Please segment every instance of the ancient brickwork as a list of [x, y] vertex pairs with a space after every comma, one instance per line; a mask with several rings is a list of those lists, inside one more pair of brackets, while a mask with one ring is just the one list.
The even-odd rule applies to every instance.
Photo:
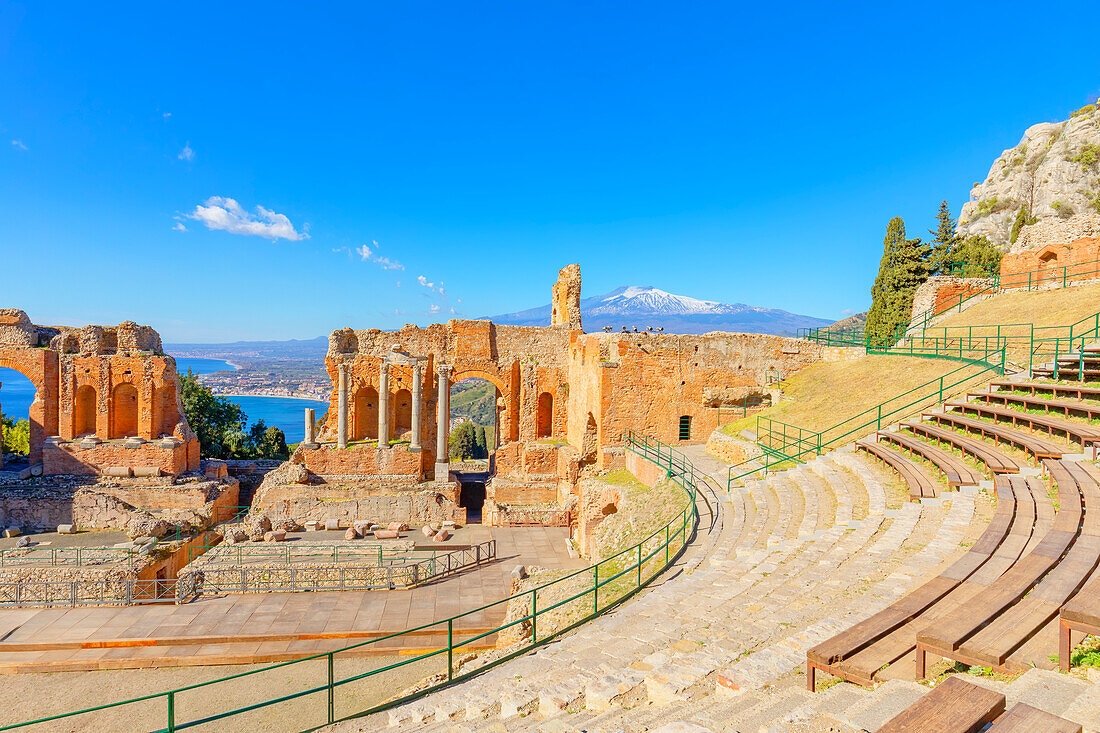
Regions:
[[1001, 277], [1002, 287], [1010, 288], [1047, 287], [1100, 279], [1100, 235], [1061, 242], [1051, 241], [1036, 249], [1005, 255], [1001, 265]]
[[163, 353], [160, 337], [151, 327], [125, 322], [116, 327], [90, 326], [79, 328], [34, 326], [21, 310], [0, 309], [0, 365], [19, 371], [34, 384], [37, 392], [30, 409], [31, 435], [30, 461], [42, 464], [43, 473], [104, 474], [112, 468], [127, 468], [176, 474], [199, 469], [198, 439], [187, 423], [180, 404], [179, 386], [174, 359]]
[[571, 264], [559, 271], [558, 279], [552, 288], [551, 309], [551, 325], [567, 325], [572, 330], [578, 331], [582, 330], [580, 299], [581, 299], [581, 275], [579, 265]]
[[937, 313], [953, 304], [957, 304], [961, 298], [965, 298], [981, 291], [993, 284], [993, 280], [986, 278], [964, 278], [940, 275], [931, 277], [919, 286], [914, 296], [911, 320], [915, 320], [919, 315], [929, 312]]

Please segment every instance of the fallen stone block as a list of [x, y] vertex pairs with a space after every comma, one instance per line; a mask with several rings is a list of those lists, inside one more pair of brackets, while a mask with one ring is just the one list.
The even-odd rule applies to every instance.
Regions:
[[32, 539], [28, 536], [21, 536], [15, 545], [19, 548], [23, 548], [28, 547], [32, 544]]
[[371, 531], [372, 523], [364, 520], [356, 520], [352, 525], [357, 533], [361, 536], [364, 537]]
[[450, 533], [445, 529], [443, 529], [438, 532], [432, 537], [433, 542], [443, 542], [450, 538]]
[[378, 539], [397, 539], [401, 536], [397, 531], [384, 529], [381, 529], [374, 532], [375, 537]]
[[304, 523], [306, 531], [318, 531], [320, 525], [319, 521], [311, 520]]
[[391, 522], [386, 528], [393, 531], [409, 531], [409, 524], [402, 522]]
[[355, 527], [349, 527], [346, 531], [344, 535], [344, 540], [352, 540], [359, 539], [360, 535]]
[[273, 541], [278, 542], [282, 542], [286, 540], [286, 530], [274, 530], [271, 532]]
[[456, 528], [456, 522], [452, 520], [446, 520], [442, 522], [442, 528], [452, 530]]
[[30, 467], [31, 476], [38, 477], [42, 476], [44, 471], [43, 466], [40, 462]]
[[138, 477], [158, 477], [162, 475], [161, 467], [134, 467], [132, 470], [133, 476]]
[[372, 524], [368, 527], [370, 532], [377, 532], [377, 531], [386, 529], [388, 528], [384, 526], [379, 524]]
[[335, 531], [339, 529], [339, 520], [334, 518], [330, 518], [325, 520], [325, 529], [328, 531]]
[[528, 577], [528, 573], [527, 569], [525, 565], [516, 565], [513, 569], [510, 576], [514, 579], [525, 579]]
[[436, 531], [432, 527], [426, 525], [426, 526], [422, 527], [422, 534], [427, 537], [431, 537], [435, 535]]
[[76, 534], [76, 529], [74, 524], [62, 524], [57, 526], [57, 534]]
[[18, 536], [22, 533], [19, 527], [8, 527], [3, 532], [3, 536], [6, 538], [10, 538]]
[[104, 470], [104, 475], [112, 477], [132, 477], [133, 473], [131, 467], [109, 467]]
[[274, 542], [274, 532], [269, 530], [269, 531], [265, 532], [262, 537], [263, 541], [268, 542]]

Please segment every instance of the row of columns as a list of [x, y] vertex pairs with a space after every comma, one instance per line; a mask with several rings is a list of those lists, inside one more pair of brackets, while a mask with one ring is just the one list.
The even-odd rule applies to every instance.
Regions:
[[[389, 425], [389, 364], [383, 362], [380, 369], [378, 395], [378, 434], [380, 447], [388, 447]], [[422, 436], [421, 424], [422, 378], [422, 367], [419, 362], [413, 365], [411, 419], [412, 423], [410, 450], [420, 451]], [[340, 448], [346, 448], [348, 443], [348, 365], [341, 362], [338, 366], [338, 412], [337, 443]], [[436, 443], [446, 449], [446, 429], [448, 425], [449, 405], [449, 367], [439, 367], [440, 399], [440, 433], [443, 443]], [[306, 410], [305, 439], [306, 444], [314, 444], [313, 410]]]

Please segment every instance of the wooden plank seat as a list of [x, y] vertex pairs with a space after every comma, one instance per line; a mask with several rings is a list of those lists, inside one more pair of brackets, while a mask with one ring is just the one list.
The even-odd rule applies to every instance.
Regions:
[[879, 733], [976, 733], [1003, 714], [1006, 706], [1005, 695], [969, 682], [953, 674], [878, 729]]
[[1028, 395], [1013, 394], [1006, 392], [981, 392], [968, 394], [968, 398], [994, 403], [998, 403], [1006, 406], [1018, 405], [1023, 409], [1039, 409], [1049, 414], [1052, 409], [1067, 416], [1077, 415], [1089, 420], [1100, 419], [1100, 403], [1091, 403], [1078, 400], [1060, 399], [1049, 399]]
[[1035, 708], [1025, 703], [1017, 702], [1013, 707], [994, 721], [993, 725], [986, 729], [985, 733], [1082, 733], [1083, 727], [1079, 724]]
[[986, 441], [966, 435], [953, 430], [929, 423], [909, 421], [901, 423], [901, 427], [916, 434], [947, 444], [972, 456], [986, 465], [992, 473], [998, 474], [1007, 473], [1018, 473], [1024, 464], [1015, 458], [1005, 454]]
[[[1067, 464], [1072, 462], [1046, 461], [1057, 487], [1059, 508], [1051, 527], [1033, 549], [992, 583], [984, 592], [918, 631], [916, 639], [916, 677], [924, 679], [926, 654], [930, 653], [967, 664], [1007, 669], [1004, 664], [1008, 656], [1038, 632], [1046, 622], [1053, 618], [1057, 608], [1081, 586], [1100, 560], [1100, 536], [1077, 535], [1085, 510], [1086, 500], [1094, 511], [1100, 512], [1100, 494], [1083, 495], [1073, 470]], [[1021, 601], [1030, 592], [1034, 600]]]
[[937, 412], [921, 416], [926, 420], [963, 429], [992, 439], [998, 444], [1002, 442], [1015, 446], [1033, 455], [1036, 459], [1049, 458], [1061, 458], [1066, 451], [1052, 442], [1025, 432], [994, 423], [986, 422], [976, 418], [952, 412]]
[[[1071, 599], [1062, 605], [1059, 614], [1059, 659], [1061, 668], [1068, 672], [1070, 668], [1072, 645], [1072, 632], [1087, 634], [1100, 635], [1100, 573], [1094, 572], [1092, 579]], [[1100, 492], [1100, 468], [1087, 463], [1076, 462], [1068, 467], [1076, 470], [1076, 479], [1083, 490], [1094, 494]], [[1095, 533], [1100, 522], [1100, 512], [1086, 513], [1085, 524], [1081, 532]]]
[[900, 453], [877, 442], [866, 440], [855, 443], [858, 448], [872, 454], [892, 467], [900, 474], [908, 486], [911, 500], [918, 500], [922, 498], [935, 498], [938, 494], [939, 486], [929, 473], [920, 465]]
[[908, 433], [896, 432], [881, 432], [876, 435], [881, 443], [885, 441], [895, 443], [913, 453], [920, 455], [934, 464], [944, 473], [947, 478], [949, 486], [953, 487], [977, 485], [985, 477], [982, 473], [968, 464], [959, 457], [919, 439]]
[[813, 647], [807, 653], [807, 684], [811, 691], [815, 685], [815, 670], [819, 669], [853, 682], [867, 686], [873, 685], [875, 673], [910, 652], [915, 646], [914, 620], [957, 590], [978, 573], [978, 581], [967, 584], [973, 588], [966, 597], [993, 581], [1003, 570], [982, 573], [984, 567], [1007, 553], [1011, 562], [1018, 558], [1029, 538], [1035, 521], [1035, 503], [1031, 493], [1033, 485], [1020, 476], [996, 478], [994, 488], [998, 499], [992, 518], [976, 542], [957, 560], [941, 573], [880, 611]]
[[993, 388], [1017, 391], [1027, 391], [1032, 394], [1043, 393], [1048, 393], [1057, 398], [1072, 398], [1080, 400], [1088, 399], [1100, 401], [1100, 387], [1091, 387], [1081, 383], [1073, 384], [1060, 384], [1049, 382], [1014, 382], [997, 380], [990, 383]]
[[1084, 449], [1100, 441], [1100, 427], [1084, 423], [1046, 415], [1037, 415], [1005, 406], [959, 401], [945, 402], [945, 408], [999, 420], [1009, 420], [1014, 427], [1020, 424], [1026, 425], [1032, 430], [1042, 428], [1051, 434], [1062, 433], [1069, 440], [1080, 443]]

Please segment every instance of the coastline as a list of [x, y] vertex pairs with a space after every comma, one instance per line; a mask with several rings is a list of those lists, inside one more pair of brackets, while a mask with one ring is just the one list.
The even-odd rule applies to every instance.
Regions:
[[213, 394], [217, 397], [235, 398], [248, 397], [256, 397], [272, 399], [291, 399], [327, 403], [325, 399], [318, 398], [314, 396], [306, 395], [299, 395], [271, 394], [244, 393], [230, 392], [226, 393], [218, 392]]

